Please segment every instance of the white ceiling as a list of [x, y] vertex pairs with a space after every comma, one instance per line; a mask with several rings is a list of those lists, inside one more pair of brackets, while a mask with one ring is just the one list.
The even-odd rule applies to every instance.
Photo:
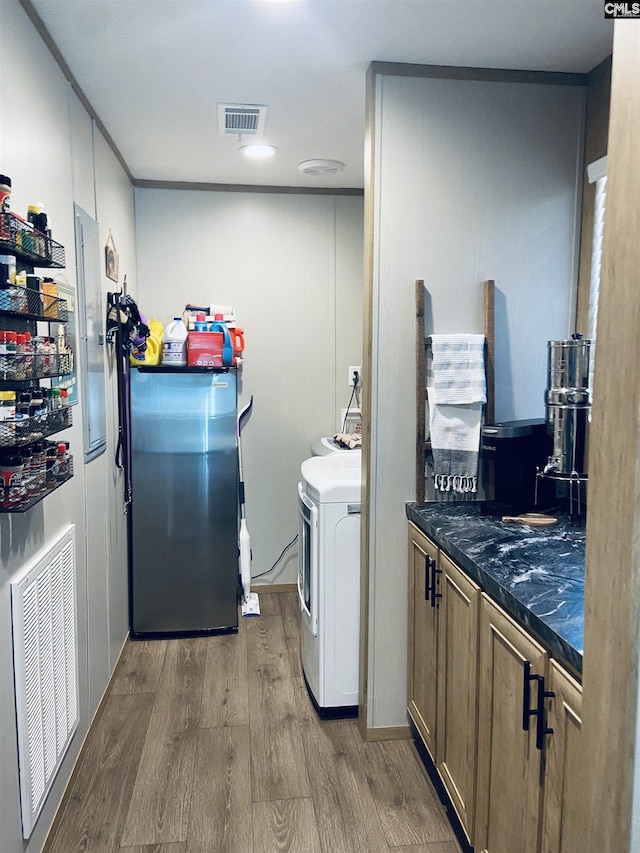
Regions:
[[[30, 0], [84, 92], [114, 140], [135, 178], [151, 180], [308, 187], [362, 187], [366, 68], [372, 60], [442, 65], [572, 72], [588, 72], [611, 53], [612, 23], [603, 19], [603, 0], [297, 0], [287, 3], [269, 3], [262, 0]], [[269, 107], [264, 139], [280, 150], [270, 161], [251, 161], [239, 153], [239, 139], [217, 135], [217, 102], [265, 104]], [[347, 163], [340, 175], [310, 178], [299, 173], [297, 163], [310, 158], [331, 158]]]

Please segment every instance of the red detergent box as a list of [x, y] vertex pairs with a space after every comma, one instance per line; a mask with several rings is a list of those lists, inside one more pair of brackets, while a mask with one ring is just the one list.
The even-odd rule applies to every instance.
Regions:
[[194, 332], [192, 331], [188, 333], [187, 348], [187, 362], [188, 366], [199, 367], [223, 367], [223, 332]]

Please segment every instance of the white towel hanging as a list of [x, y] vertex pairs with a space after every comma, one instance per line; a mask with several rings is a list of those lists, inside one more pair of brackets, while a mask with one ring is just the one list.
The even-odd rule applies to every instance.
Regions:
[[436, 490], [464, 493], [476, 492], [482, 406], [486, 401], [486, 383], [484, 367], [484, 336], [478, 334], [430, 335], [427, 362], [427, 389], [430, 431], [434, 468], [434, 482]]

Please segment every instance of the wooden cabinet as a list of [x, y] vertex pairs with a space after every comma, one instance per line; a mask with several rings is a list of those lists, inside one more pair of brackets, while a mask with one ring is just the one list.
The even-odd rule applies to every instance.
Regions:
[[471, 839], [475, 793], [477, 644], [479, 587], [414, 526], [409, 524], [409, 628], [408, 711], [439, 773], [465, 831]]
[[439, 557], [442, 596], [439, 609], [438, 676], [438, 702], [436, 767], [468, 838], [472, 839], [475, 803], [477, 731], [477, 655], [480, 588], [441, 551]]
[[534, 707], [538, 699], [536, 687], [539, 682], [531, 680], [527, 692], [524, 683], [528, 662], [532, 679], [546, 675], [548, 656], [544, 648], [539, 644], [487, 596], [483, 593], [480, 622], [480, 668], [478, 696], [479, 703], [477, 816], [474, 836], [477, 853], [537, 853], [539, 840], [539, 824], [541, 805], [541, 751], [536, 748], [536, 719], [525, 712]]
[[545, 745], [546, 768], [545, 772], [541, 853], [573, 853], [577, 850], [578, 824], [581, 815], [578, 785], [579, 775], [577, 760], [581, 727], [582, 687], [560, 666], [552, 659], [550, 665], [549, 688], [554, 694], [548, 701], [547, 726], [553, 729], [553, 735], [548, 738]]
[[576, 762], [580, 735], [581, 686], [548, 654], [547, 650], [474, 583], [472, 579], [410, 521], [409, 542], [408, 711], [432, 759], [463, 828], [477, 853], [575, 853], [578, 806]]
[[432, 605], [432, 598], [435, 594], [432, 589], [431, 580], [434, 575], [438, 552], [437, 547], [410, 522], [409, 527], [409, 562], [408, 665], [408, 711], [433, 761], [436, 759], [437, 688], [438, 638], [438, 608]]

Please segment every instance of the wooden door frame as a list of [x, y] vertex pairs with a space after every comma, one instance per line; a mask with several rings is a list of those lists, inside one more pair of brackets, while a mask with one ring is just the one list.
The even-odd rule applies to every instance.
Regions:
[[615, 23], [608, 154], [607, 206], [603, 248], [589, 463], [590, 476], [588, 501], [583, 682], [583, 727], [580, 782], [581, 826], [583, 836], [576, 847], [585, 853], [622, 852], [637, 850], [632, 834], [635, 767], [640, 631], [640, 481], [638, 462], [640, 455], [640, 300], [637, 287], [640, 264], [640, 170], [637, 159], [637, 148], [640, 137], [640, 28], [626, 26], [624, 21]]

